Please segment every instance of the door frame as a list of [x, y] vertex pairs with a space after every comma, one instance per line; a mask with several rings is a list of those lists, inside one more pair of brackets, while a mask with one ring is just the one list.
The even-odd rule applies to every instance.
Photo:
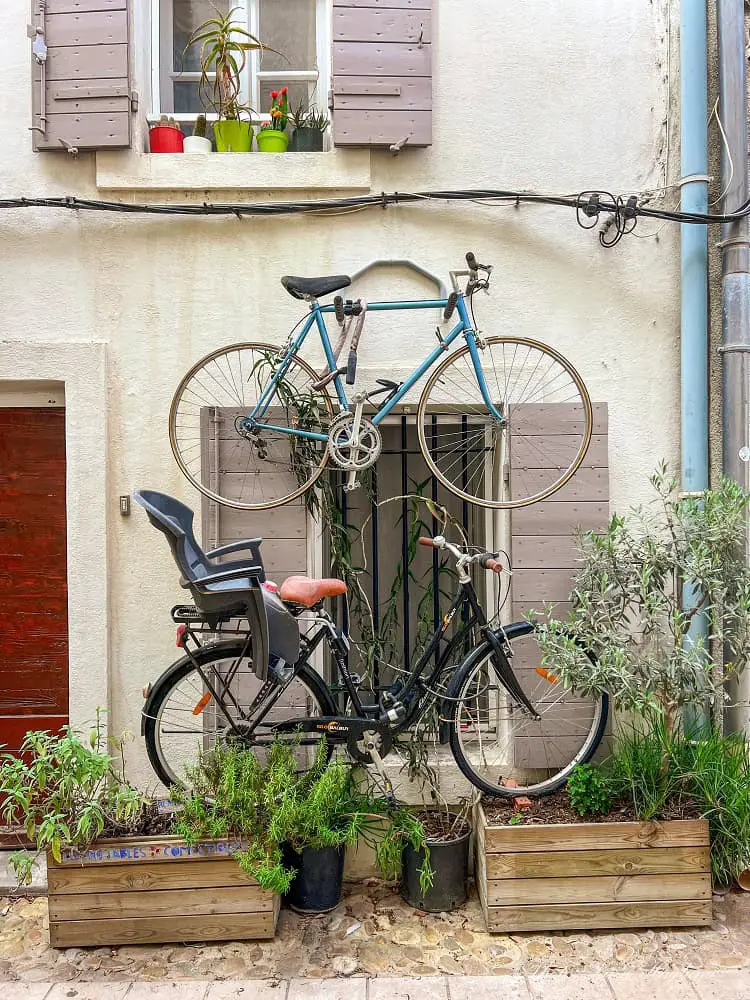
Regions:
[[[95, 721], [97, 708], [110, 710], [109, 597], [107, 547], [107, 452], [106, 421], [107, 409], [105, 344], [101, 342], [50, 342], [4, 341], [0, 343], [0, 405], [18, 405], [19, 393], [28, 390], [32, 397], [47, 383], [63, 384], [65, 404], [69, 679], [69, 717], [71, 727], [85, 730]], [[101, 721], [106, 729], [108, 716]]]

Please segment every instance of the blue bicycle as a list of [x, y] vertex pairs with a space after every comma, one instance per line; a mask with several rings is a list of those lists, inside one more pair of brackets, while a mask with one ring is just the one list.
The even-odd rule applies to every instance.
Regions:
[[[310, 305], [283, 347], [257, 343], [235, 344], [213, 352], [190, 368], [177, 389], [170, 410], [170, 442], [181, 471], [202, 494], [223, 505], [250, 510], [268, 509], [293, 501], [312, 487], [328, 463], [346, 473], [346, 489], [356, 489], [360, 474], [375, 463], [383, 447], [379, 426], [398, 405], [415, 410], [419, 446], [429, 469], [445, 487], [464, 500], [485, 508], [512, 509], [545, 499], [566, 484], [584, 459], [592, 434], [592, 406], [579, 372], [555, 350], [530, 338], [484, 337], [474, 323], [472, 301], [475, 292], [488, 289], [492, 268], [466, 254], [467, 269], [450, 272], [453, 291], [445, 298], [411, 301], [364, 302], [336, 296], [331, 304], [320, 304], [319, 299], [348, 287], [352, 280], [346, 275], [311, 278], [283, 277], [282, 284], [291, 295]], [[357, 356], [367, 317], [380, 311], [441, 310], [436, 345], [425, 360], [401, 381], [378, 377], [371, 386], [357, 386]], [[318, 330], [320, 346], [319, 356], [301, 356], [313, 327]], [[339, 331], [333, 342], [326, 325], [327, 316], [336, 318]], [[412, 397], [415, 385], [429, 375], [418, 400]], [[393, 374], [397, 351], [383, 362]], [[345, 386], [356, 389], [348, 398]]]

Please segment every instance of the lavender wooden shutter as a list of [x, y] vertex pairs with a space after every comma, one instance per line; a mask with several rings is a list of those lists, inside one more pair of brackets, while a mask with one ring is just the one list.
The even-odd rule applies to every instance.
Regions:
[[[564, 618], [569, 609], [571, 585], [577, 566], [578, 547], [574, 535], [579, 527], [585, 530], [605, 530], [609, 518], [608, 421], [607, 403], [594, 404], [594, 422], [592, 440], [582, 465], [566, 486], [546, 500], [514, 511], [511, 516], [511, 539], [513, 620], [520, 620], [532, 609], [543, 610], [545, 603], [555, 603], [557, 618]], [[527, 462], [529, 453], [543, 458], [553, 453], [550, 442], [561, 431], [559, 416], [549, 421], [548, 430], [540, 429], [538, 443], [531, 440], [521, 459]], [[511, 446], [511, 476], [513, 472], [514, 456]]]
[[33, 146], [35, 150], [92, 149], [130, 146], [130, 117], [131, 99], [128, 44], [129, 0], [35, 0], [32, 23], [29, 33], [32, 38]]
[[334, 143], [339, 146], [427, 146], [432, 140], [431, 0], [334, 0], [333, 17], [333, 79], [332, 98]]

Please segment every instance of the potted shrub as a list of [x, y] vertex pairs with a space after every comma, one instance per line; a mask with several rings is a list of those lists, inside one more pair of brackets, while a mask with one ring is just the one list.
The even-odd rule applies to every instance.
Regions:
[[207, 125], [205, 114], [197, 116], [192, 135], [184, 137], [184, 153], [208, 153], [212, 152], [212, 145], [211, 140], [206, 137]]
[[205, 108], [214, 110], [219, 117], [213, 126], [217, 152], [250, 152], [254, 133], [249, 120], [251, 109], [240, 101], [241, 74], [246, 64], [248, 51], [264, 49], [260, 40], [232, 20], [237, 8], [233, 8], [227, 13], [208, 18], [194, 30], [186, 46], [185, 52], [193, 46], [199, 46], [200, 81], [199, 92]]
[[[176, 837], [174, 817], [159, 815], [155, 802], [132, 787], [123, 775], [121, 746], [105, 740], [98, 725], [85, 742], [67, 727], [59, 735], [33, 731], [24, 739], [20, 756], [0, 755], [0, 817], [11, 826], [21, 825], [39, 852], [47, 852], [50, 936], [53, 947], [89, 946], [274, 937], [281, 898], [246, 872], [249, 867], [264, 875], [262, 861], [250, 858], [242, 870], [233, 858], [244, 846], [234, 837], [225, 836], [220, 825], [214, 825], [205, 840]], [[30, 879], [35, 854], [23, 851], [10, 858], [21, 885]]]
[[288, 120], [288, 88], [284, 87], [279, 91], [272, 91], [270, 95], [272, 102], [270, 110], [270, 122], [262, 126], [257, 137], [258, 152], [286, 152], [289, 144], [289, 137], [285, 131]]
[[184, 137], [179, 123], [172, 117], [162, 115], [158, 123], [149, 129], [149, 147], [151, 153], [182, 153], [184, 146]]
[[[723, 708], [727, 678], [744, 671], [750, 658], [750, 573], [742, 557], [750, 496], [729, 480], [695, 498], [682, 496], [664, 466], [651, 478], [657, 494], [653, 505], [613, 518], [606, 532], [582, 535], [581, 567], [574, 584], [571, 613], [563, 623], [548, 615], [536, 624], [544, 670], [554, 675], [555, 682], [590, 696], [607, 690], [615, 705], [640, 721], [634, 733], [620, 733], [611, 760], [599, 770], [578, 768], [568, 783], [574, 811], [549, 815], [559, 805], [542, 799], [530, 809], [534, 822], [506, 805], [480, 803], [475, 811], [477, 882], [489, 928], [498, 931], [705, 924], [711, 921], [711, 869], [716, 883], [737, 877], [750, 858], [749, 759], [746, 742], [721, 738], [710, 724], [695, 725], [707, 706]], [[697, 613], [706, 614], [712, 641], [725, 652], [722, 664], [713, 659], [708, 642], [690, 630]], [[577, 655], [581, 647], [593, 651], [592, 660]]]
[[316, 107], [306, 106], [301, 103], [296, 109], [290, 113], [289, 118], [293, 130], [289, 145], [289, 150], [294, 152], [323, 151], [324, 134], [330, 125], [330, 119]]

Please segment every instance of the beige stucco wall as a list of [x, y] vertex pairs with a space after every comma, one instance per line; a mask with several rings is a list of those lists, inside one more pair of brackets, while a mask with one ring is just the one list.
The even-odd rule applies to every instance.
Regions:
[[[446, 278], [468, 248], [496, 266], [492, 296], [477, 303], [482, 330], [536, 336], [563, 351], [581, 371], [594, 399], [609, 402], [612, 504], [619, 509], [647, 495], [646, 476], [663, 456], [676, 466], [679, 455], [679, 232], [665, 226], [656, 238], [627, 238], [614, 251], [601, 250], [594, 232], [582, 232], [569, 209], [466, 206], [410, 206], [330, 217], [264, 220], [157, 218], [34, 210], [11, 210], [0, 215], [2, 262], [1, 339], [32, 345], [44, 364], [3, 355], [2, 377], [65, 379], [65, 344], [95, 344], [96, 365], [73, 374], [80, 381], [107, 377], [103, 392], [90, 394], [90, 419], [103, 433], [88, 433], [82, 423], [68, 422], [92, 478], [70, 475], [71, 509], [87, 506], [95, 530], [70, 535], [70, 575], [83, 573], [92, 586], [71, 586], [71, 636], [91, 626], [93, 643], [71, 643], [71, 678], [88, 693], [70, 702], [77, 722], [90, 714], [96, 700], [110, 704], [113, 730], [135, 733], [129, 754], [135, 775], [149, 781], [139, 731], [141, 688], [176, 656], [169, 608], [181, 595], [167, 548], [137, 509], [127, 520], [118, 514], [118, 496], [140, 487], [159, 488], [197, 506], [197, 498], [180, 478], [168, 447], [166, 416], [171, 395], [183, 371], [202, 354], [232, 339], [281, 341], [301, 310], [277, 282], [282, 273], [321, 274], [354, 270], [376, 257], [408, 257]], [[662, 187], [677, 180], [674, 91], [677, 86], [676, 31], [668, 32], [666, 0], [589, 0], [584, 4], [561, 0], [437, 0], [434, 145], [429, 149], [371, 155], [372, 191], [491, 186], [568, 193], [597, 187], [624, 194]], [[25, 3], [0, 4], [0, 119], [3, 123], [0, 190], [3, 196], [73, 195], [98, 198], [95, 157], [31, 153], [29, 44]], [[418, 316], [370, 322], [361, 353], [365, 367], [379, 365], [381, 375], [419, 359], [434, 342], [431, 321]], [[428, 282], [379, 272], [355, 290], [366, 297], [430, 293]], [[286, 196], [284, 192], [119, 193], [121, 199], [236, 200]], [[144, 109], [148, 104], [147, 1], [135, 0], [138, 83]], [[646, 237], [659, 227], [642, 222], [637, 233]]]

